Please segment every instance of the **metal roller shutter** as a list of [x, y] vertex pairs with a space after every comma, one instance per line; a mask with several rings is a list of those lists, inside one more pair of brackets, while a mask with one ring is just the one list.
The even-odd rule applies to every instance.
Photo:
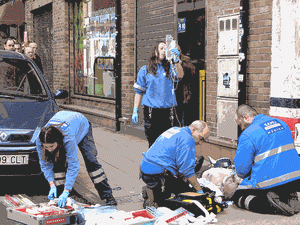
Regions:
[[150, 56], [153, 44], [158, 40], [165, 41], [165, 36], [168, 34], [174, 36], [174, 0], [155, 0], [151, 1], [145, 0], [138, 0], [137, 3], [137, 42], [136, 46], [137, 56], [137, 73], [142, 66], [147, 64]]

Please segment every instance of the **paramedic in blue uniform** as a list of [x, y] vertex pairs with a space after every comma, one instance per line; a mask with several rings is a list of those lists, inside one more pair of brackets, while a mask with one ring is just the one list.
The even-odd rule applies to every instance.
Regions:
[[[195, 173], [195, 148], [196, 144], [201, 144], [210, 135], [210, 131], [207, 125], [204, 121], [196, 120], [190, 126], [182, 127], [173, 127], [162, 133], [147, 152], [143, 153], [144, 156], [140, 165], [142, 179], [147, 185], [143, 188], [144, 206], [163, 205], [163, 201], [171, 196], [171, 193], [177, 194], [182, 192], [193, 191], [201, 192], [202, 190], [197, 180]], [[193, 188], [188, 187], [190, 183]]]
[[138, 108], [141, 102], [144, 107], [144, 122], [145, 133], [150, 147], [161, 133], [162, 133], [172, 126], [170, 116], [171, 108], [177, 106], [175, 93], [175, 89], [180, 78], [182, 78], [184, 73], [180, 62], [179, 61], [179, 52], [177, 48], [172, 49], [172, 60], [166, 60], [166, 44], [163, 42], [157, 42], [154, 46], [151, 58], [150, 56], [148, 65], [143, 66], [138, 73], [137, 80], [134, 86], [135, 93], [134, 104], [132, 119], [133, 124], [138, 124]]
[[238, 140], [238, 145], [234, 161], [237, 175], [243, 179], [234, 195], [235, 204], [239, 207], [261, 213], [272, 213], [287, 215], [292, 215], [298, 213], [300, 209], [296, 190], [299, 191], [300, 169], [300, 158], [294, 146], [294, 143], [290, 129], [282, 120], [257, 113], [255, 109], [247, 105], [240, 105], [237, 110], [235, 116], [236, 121], [243, 131]]
[[112, 194], [112, 190], [107, 181], [107, 179], [101, 164], [97, 161], [97, 151], [93, 137], [92, 131], [92, 127], [86, 117], [79, 113], [67, 111], [60, 111], [56, 113], [42, 129], [37, 140], [37, 152], [38, 152], [41, 169], [50, 186], [50, 190], [48, 198], [52, 199], [57, 197], [57, 186], [64, 185], [64, 190], [58, 200], [58, 205], [63, 208], [79, 172], [79, 163], [77, 149], [77, 145], [83, 156], [88, 173], [95, 186], [101, 199], [105, 200], [107, 205], [116, 205], [117, 203]]

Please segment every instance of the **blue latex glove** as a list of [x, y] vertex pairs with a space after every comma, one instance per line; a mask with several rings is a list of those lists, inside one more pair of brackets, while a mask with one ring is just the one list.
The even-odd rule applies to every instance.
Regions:
[[63, 191], [63, 192], [59, 197], [58, 202], [58, 206], [62, 208], [65, 206], [67, 199], [69, 195], [69, 192], [67, 191]]
[[56, 186], [52, 186], [50, 189], [48, 196], [48, 199], [53, 200], [55, 198], [57, 198], [57, 190]]
[[172, 58], [174, 62], [175, 63], [179, 62], [179, 50], [177, 48], [173, 48], [172, 50], [171, 48]]
[[203, 190], [199, 190], [201, 191], [197, 191], [197, 193], [202, 194], [204, 194]]
[[136, 107], [134, 107], [132, 116], [132, 120], [133, 124], [137, 125], [138, 123], [138, 108]]

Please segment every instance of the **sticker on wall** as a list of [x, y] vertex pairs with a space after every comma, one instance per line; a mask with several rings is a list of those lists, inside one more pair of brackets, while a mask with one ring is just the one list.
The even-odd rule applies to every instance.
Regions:
[[224, 58], [218, 59], [218, 87], [217, 92], [218, 96], [226, 97], [230, 97], [237, 98], [238, 96], [238, 67], [239, 61], [238, 57], [234, 58]]
[[225, 88], [230, 88], [230, 74], [226, 73], [224, 74], [223, 75], [223, 84]]
[[182, 33], [186, 32], [186, 18], [179, 18], [178, 21], [178, 33]]

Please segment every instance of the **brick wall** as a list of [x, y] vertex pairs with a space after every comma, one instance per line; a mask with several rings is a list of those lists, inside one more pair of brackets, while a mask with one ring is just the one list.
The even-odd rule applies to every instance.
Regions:
[[224, 0], [221, 5], [219, 1], [211, 1], [207, 0], [206, 3], [206, 56], [206, 116], [206, 120], [209, 126], [212, 133], [216, 135], [217, 129], [217, 68], [218, 46], [217, 38], [218, 32], [218, 16], [239, 13], [239, 8], [240, 4], [239, 0]]
[[33, 8], [32, 3], [33, 5], [34, 0], [27, 0], [25, 3], [25, 17], [26, 27], [26, 31], [28, 31], [29, 39], [29, 40], [33, 38], [33, 14], [31, 12]]
[[248, 75], [247, 80], [247, 100], [250, 105], [256, 108], [257, 112], [269, 115], [270, 101], [270, 89], [271, 67], [271, 49], [272, 27], [272, 0], [250, 0], [249, 8], [249, 34], [248, 67], [247, 71]]
[[130, 116], [132, 110], [134, 98], [134, 93], [133, 88], [135, 73], [136, 73], [135, 68], [135, 50], [134, 52], [135, 44], [135, 0], [121, 0], [121, 11], [122, 15], [121, 18], [122, 23], [121, 28], [122, 33], [121, 40], [122, 38], [121, 53], [121, 79], [122, 79], [121, 83], [122, 94], [121, 103], [122, 115], [126, 117]]
[[53, 82], [54, 90], [61, 89], [68, 89], [69, 83], [68, 74], [69, 76], [69, 52], [68, 21], [68, 3], [63, 0], [52, 0], [53, 14]]
[[[249, 0], [249, 21], [248, 56], [247, 66], [246, 85], [247, 94], [246, 103], [256, 108], [259, 113], [263, 113], [268, 115], [269, 111], [270, 80], [271, 66], [271, 38], [272, 0]], [[217, 96], [217, 61], [218, 41], [217, 43], [218, 28], [217, 24], [218, 16], [239, 13], [240, 1], [238, 0], [226, 0], [221, 4], [217, 1], [206, 1], [206, 83], [206, 119], [213, 134], [216, 135], [217, 121], [217, 106], [216, 102]]]
[[[47, 0], [41, 0], [37, 1], [33, 0], [27, 0], [25, 3], [25, 20], [27, 24], [26, 29], [29, 33], [29, 40], [34, 40], [33, 16], [33, 12], [43, 6], [52, 2], [53, 28], [52, 32], [53, 32], [52, 50], [53, 54], [53, 69], [52, 73], [53, 79], [53, 84], [50, 84], [51, 88], [53, 85], [52, 91], [59, 89], [68, 89], [69, 85], [69, 56], [68, 21], [68, 3], [63, 0], [55, 0], [51, 1]], [[34, 25], [38, 27], [38, 24]]]

